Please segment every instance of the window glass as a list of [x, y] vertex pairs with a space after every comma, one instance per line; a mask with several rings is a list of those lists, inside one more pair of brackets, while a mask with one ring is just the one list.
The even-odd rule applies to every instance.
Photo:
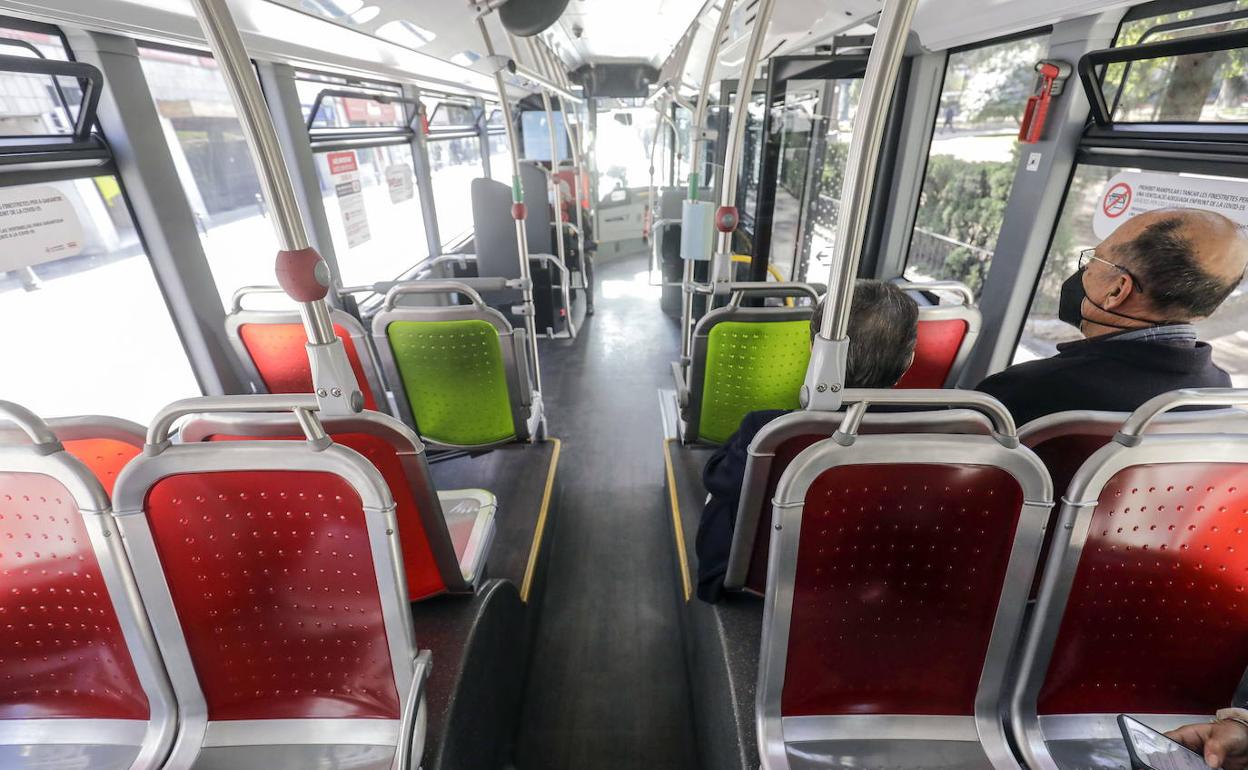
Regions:
[[1017, 166], [1019, 123], [1035, 81], [1034, 65], [1045, 55], [1048, 36], [1013, 41], [950, 54], [905, 273], [909, 280], [956, 280], [965, 283], [978, 295], [990, 266]]
[[[1075, 271], [1080, 250], [1095, 246], [1104, 238], [1106, 211], [1112, 215], [1123, 178], [1120, 174], [1139, 170], [1113, 167], [1081, 165], [1074, 175], [1014, 358], [1015, 363], [1051, 356], [1059, 343], [1080, 338], [1079, 331], [1057, 319], [1058, 301], [1062, 282]], [[1248, 286], [1248, 281], [1239, 287], [1217, 312], [1197, 325], [1201, 338], [1213, 345], [1215, 362], [1231, 374], [1236, 387], [1248, 387]], [[1237, 194], [1248, 195], [1248, 180], [1233, 178], [1150, 172], [1146, 180], [1150, 186], [1162, 188], [1168, 185], [1178, 190], [1214, 188], [1218, 195]], [[1141, 186], [1128, 178], [1134, 197], [1146, 193]]]
[[484, 175], [484, 168], [480, 150], [480, 142], [477, 136], [463, 138], [430, 140], [427, 145], [431, 169], [432, 185], [440, 236], [445, 246], [470, 233], [473, 227], [471, 196], [471, 181]]
[[655, 128], [654, 109], [637, 101], [639, 106], [631, 106], [632, 100], [618, 100], [621, 106], [599, 111], [597, 118], [597, 132], [594, 138], [594, 149], [596, 165], [601, 175], [598, 184], [600, 197], [605, 199], [613, 190], [646, 188], [649, 183], [650, 151], [651, 141]]
[[243, 285], [276, 283], [272, 265], [279, 246], [262, 197], [257, 173], [225, 82], [215, 61], [208, 55], [140, 47], [140, 60], [147, 83], [155, 100], [163, 130], [171, 150], [178, 177], [194, 215], [207, 258], [223, 303]]
[[441, 101], [430, 107], [431, 112], [430, 125], [436, 127], [475, 126], [477, 118], [474, 107], [469, 103], [465, 103], [449, 101]]
[[[0, 74], [0, 137], [19, 136], [33, 137], [71, 135], [78, 116], [83, 94], [81, 87], [75, 78], [5, 72]], [[53, 34], [34, 31], [0, 28], [0, 55], [59, 60], [69, 60], [61, 39]]]
[[[854, 119], [862, 85], [860, 78], [814, 82], [794, 82], [786, 99], [785, 134], [783, 138], [773, 231], [772, 261], [787, 277], [791, 269], [794, 279], [824, 281], [829, 273], [839, 214], [840, 199]], [[797, 215], [797, 208], [805, 197], [810, 201], [805, 219]], [[797, 231], [798, 223], [805, 224], [802, 233]]]
[[508, 139], [505, 133], [492, 133], [488, 135], [490, 158], [490, 168], [491, 178], [510, 186], [512, 179], [512, 158]]
[[319, 185], [343, 285], [360, 285], [398, 278], [428, 256], [428, 248], [419, 196], [415, 189], [413, 157], [408, 142], [363, 149], [321, 152], [315, 155]]
[[146, 424], [165, 403], [201, 394], [115, 177], [102, 177], [0, 188], [6, 246], [0, 253], [0, 327], [9, 330], [0, 343], [6, 365], [0, 367], [0, 394], [46, 416], [86, 414], [111, 414]]

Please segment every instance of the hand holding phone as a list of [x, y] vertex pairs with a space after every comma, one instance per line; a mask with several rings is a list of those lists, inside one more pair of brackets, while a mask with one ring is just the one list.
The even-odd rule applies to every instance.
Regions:
[[1204, 758], [1186, 747], [1125, 714], [1120, 714], [1117, 720], [1128, 749], [1133, 770], [1209, 770]]

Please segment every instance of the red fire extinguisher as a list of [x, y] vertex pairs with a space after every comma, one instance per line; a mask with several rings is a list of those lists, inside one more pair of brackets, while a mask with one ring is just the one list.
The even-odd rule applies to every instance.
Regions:
[[1038, 74], [1035, 90], [1028, 100], [1024, 116], [1021, 122], [1018, 139], [1021, 143], [1032, 144], [1038, 143], [1042, 138], [1052, 100], [1063, 92], [1065, 84], [1074, 69], [1068, 63], [1059, 61], [1041, 61], [1034, 67]]

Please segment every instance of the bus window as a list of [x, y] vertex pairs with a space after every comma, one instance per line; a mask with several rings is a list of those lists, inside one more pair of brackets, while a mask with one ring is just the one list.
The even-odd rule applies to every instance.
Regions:
[[[0, 393], [43, 415], [107, 414], [146, 423], [161, 404], [201, 393], [115, 176], [110, 176], [1, 187], [0, 196], [8, 210], [34, 200], [43, 208], [45, 222], [55, 219], [60, 223], [25, 236], [30, 253], [18, 253], [12, 242], [0, 256], [0, 328], [6, 330], [3, 347], [5, 363], [0, 369]], [[67, 255], [57, 259], [46, 259], [41, 255], [50, 249]], [[8, 73], [0, 76], [0, 92], [7, 92]]]
[[[401, 96], [401, 87], [391, 83], [349, 81], [334, 75], [301, 71], [295, 84], [306, 120], [316, 108], [311, 137], [319, 188], [343, 285], [362, 285], [400, 277], [428, 256], [429, 249], [420, 199], [415, 183], [415, 169], [409, 113], [404, 103], [379, 101], [375, 96]], [[356, 139], [369, 139], [372, 146], [342, 147]], [[322, 93], [336, 90], [359, 91], [360, 97]]]
[[[549, 162], [551, 158], [550, 133], [545, 110], [526, 110], [521, 112], [523, 144], [523, 154], [526, 159]], [[559, 162], [568, 160], [568, 136], [562, 113], [557, 111], [554, 114], [555, 131], [559, 149]]]
[[1035, 80], [1034, 66], [1047, 49], [1047, 35], [956, 52], [949, 56], [905, 274], [909, 280], [954, 280], [964, 282], [978, 295], [990, 266], [1018, 163], [1017, 135], [1020, 120]]
[[494, 108], [491, 113], [487, 124], [488, 134], [488, 149], [490, 157], [490, 178], [510, 186], [512, 181], [512, 160], [508, 138], [505, 132], [504, 118], [501, 109]]
[[203, 247], [223, 303], [242, 285], [274, 283], [272, 263], [279, 247], [262, 199], [258, 177], [225, 82], [216, 62], [207, 54], [144, 46], [138, 49], [146, 82], [153, 96], [182, 187], [196, 219]]
[[[1178, 191], [1207, 189], [1220, 195], [1237, 194], [1248, 195], [1248, 179], [1171, 173], [1095, 165], [1080, 165], [1073, 178], [1014, 358], [1015, 363], [1051, 356], [1059, 343], [1082, 338], [1078, 331], [1056, 318], [1061, 283], [1074, 271], [1080, 250], [1094, 246], [1106, 236], [1104, 210], [1114, 213], [1115, 189], [1124, 183], [1134, 188], [1141, 186], [1121, 174], [1146, 173], [1146, 183], [1159, 189], [1169, 181]], [[1230, 373], [1236, 387], [1248, 387], [1248, 281], [1240, 286], [1214, 315], [1196, 325], [1201, 339], [1213, 345], [1215, 362]]]
[[427, 144], [430, 162], [432, 182], [440, 235], [445, 246], [471, 233], [473, 226], [471, 198], [471, 181], [484, 176], [484, 168], [479, 137], [474, 135], [455, 138], [439, 138], [431, 135]]

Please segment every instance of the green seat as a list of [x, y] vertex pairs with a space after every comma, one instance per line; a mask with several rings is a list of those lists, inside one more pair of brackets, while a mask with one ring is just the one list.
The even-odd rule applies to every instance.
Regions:
[[699, 435], [705, 441], [723, 443], [736, 431], [744, 416], [752, 411], [768, 409], [792, 410], [799, 408], [799, 395], [810, 357], [809, 320], [765, 322], [722, 322], [711, 328], [707, 338], [705, 371], [702, 390]]
[[[810, 320], [814, 312], [812, 305], [753, 307], [741, 306], [742, 292], [735, 292], [729, 305], [708, 312], [698, 323], [694, 331], [688, 368], [674, 365], [681, 415], [682, 439], [687, 442], [725, 443], [737, 430], [744, 416], [752, 411], [800, 408], [799, 399], [810, 356]], [[812, 299], [816, 296], [814, 288], [803, 284], [738, 284], [765, 296], [796, 296]]]
[[[529, 380], [523, 330], [514, 330], [502, 314], [484, 304], [477, 292], [459, 281], [418, 281], [396, 285], [388, 294], [382, 310], [373, 320], [373, 337], [400, 416], [416, 428], [425, 442], [441, 447], [480, 448], [531, 438], [541, 422], [540, 398], [536, 398]], [[452, 294], [470, 299], [471, 305], [427, 306], [398, 305], [398, 297], [416, 294]]]

